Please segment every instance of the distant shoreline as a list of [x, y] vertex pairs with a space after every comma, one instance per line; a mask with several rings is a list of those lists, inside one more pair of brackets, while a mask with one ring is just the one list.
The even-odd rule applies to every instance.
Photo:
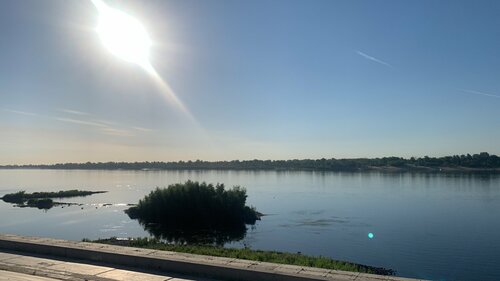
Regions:
[[419, 158], [383, 157], [385, 158], [325, 159], [262, 160], [204, 161], [199, 160], [193, 161], [163, 162], [101, 162], [47, 164], [11, 165], [2, 165], [0, 169], [41, 169], [64, 170], [136, 170], [151, 171], [170, 170], [174, 171], [187, 170], [217, 170], [240, 171], [321, 171], [344, 172], [409, 172], [432, 173], [500, 173], [500, 157], [483, 152], [478, 154], [457, 155], [434, 158], [426, 156]]
[[10, 167], [0, 166], [0, 170], [60, 170], [105, 171], [186, 171], [267, 171], [290, 172], [336, 172], [355, 173], [372, 172], [395, 173], [496, 173], [500, 174], [500, 168], [492, 169], [471, 168], [463, 167], [440, 167], [436, 168], [426, 167], [413, 167], [409, 168], [389, 166], [379, 167], [370, 167], [354, 170], [319, 169], [288, 169], [284, 168], [278, 169], [273, 169], [255, 168], [251, 169], [245, 168], [169, 168], [159, 169], [139, 168], [135, 169], [129, 168], [69, 168], [43, 167]]

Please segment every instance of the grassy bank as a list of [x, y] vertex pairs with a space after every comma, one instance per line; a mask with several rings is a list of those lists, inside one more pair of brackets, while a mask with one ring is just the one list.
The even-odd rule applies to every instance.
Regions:
[[254, 250], [247, 248], [240, 249], [232, 248], [227, 248], [203, 245], [186, 245], [170, 244], [164, 243], [157, 239], [151, 238], [140, 238], [125, 240], [119, 240], [114, 237], [109, 239], [90, 240], [86, 239], [82, 241], [90, 242], [126, 246], [159, 250], [214, 256], [221, 257], [236, 258], [255, 261], [313, 267], [338, 270], [386, 275], [393, 275], [394, 271], [390, 269], [381, 268], [358, 264], [342, 261], [334, 260], [330, 258], [319, 256], [309, 256], [296, 253], [286, 253], [282, 252]]

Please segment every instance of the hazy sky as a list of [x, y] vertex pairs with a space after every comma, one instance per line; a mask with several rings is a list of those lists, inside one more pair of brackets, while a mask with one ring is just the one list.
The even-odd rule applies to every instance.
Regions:
[[165, 100], [154, 79], [138, 66], [119, 59], [104, 48], [96, 33], [97, 11], [90, 1], [40, 0], [2, 0], [0, 7], [0, 164], [100, 161], [275, 159], [309, 158], [443, 155], [481, 152], [500, 153], [500, 1], [417, 0], [411, 1], [386, 1], [236, 0], [105, 1], [110, 5], [135, 17], [145, 25], [154, 43], [151, 52], [151, 64], [171, 87], [193, 116], [194, 121], [173, 104]]

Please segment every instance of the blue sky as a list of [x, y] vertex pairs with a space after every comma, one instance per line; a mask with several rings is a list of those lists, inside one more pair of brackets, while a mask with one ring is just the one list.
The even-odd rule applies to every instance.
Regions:
[[15, 1], [5, 0], [0, 4], [0, 164], [99, 161], [274, 159], [403, 156], [436, 156], [486, 151], [500, 155], [500, 55], [500, 1], [317, 1], [279, 0], [231, 1], [227, 0], [105, 1], [108, 5], [126, 12], [143, 23], [153, 42], [150, 59], [153, 66], [191, 113], [194, 121], [163, 97], [153, 78], [141, 68], [115, 57], [104, 48], [95, 31], [98, 17], [97, 11], [90, 1], [37, 0]]

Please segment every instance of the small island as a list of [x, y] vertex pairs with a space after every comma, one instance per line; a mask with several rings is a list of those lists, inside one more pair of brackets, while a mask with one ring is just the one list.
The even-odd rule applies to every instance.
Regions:
[[15, 204], [19, 207], [30, 207], [47, 210], [57, 205], [72, 205], [72, 203], [68, 203], [56, 202], [51, 199], [56, 198], [64, 198], [79, 197], [83, 197], [95, 194], [108, 192], [106, 191], [92, 191], [70, 190], [65, 191], [49, 192], [42, 192], [26, 193], [25, 191], [21, 191], [14, 193], [4, 195], [1, 199], [5, 202]]
[[238, 186], [226, 190], [224, 184], [210, 184], [191, 181], [186, 181], [188, 182], [170, 185], [166, 188], [157, 188], [144, 198], [140, 200], [138, 204], [125, 211], [131, 219], [137, 219], [143, 224], [157, 224], [161, 226], [176, 229], [213, 229], [236, 228], [246, 224], [253, 224], [263, 216], [253, 208], [245, 205], [247, 197], [246, 190]]

